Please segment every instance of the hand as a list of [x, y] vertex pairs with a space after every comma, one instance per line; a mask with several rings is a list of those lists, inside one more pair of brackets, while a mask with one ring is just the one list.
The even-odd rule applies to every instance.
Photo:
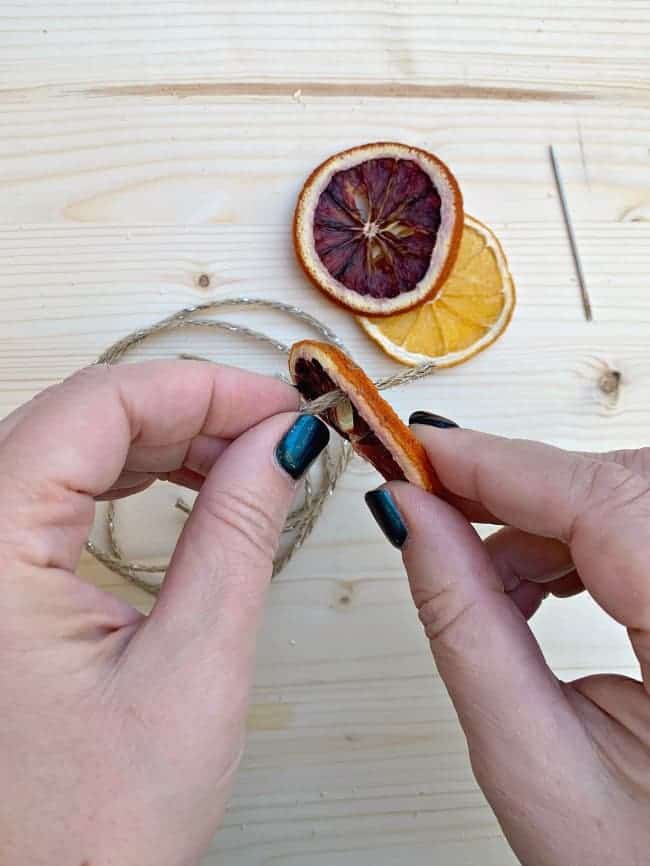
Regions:
[[[405, 483], [392, 483], [368, 496], [370, 507], [394, 541], [400, 542], [413, 596], [439, 671], [446, 684], [466, 735], [473, 769], [514, 851], [525, 866], [639, 866], [648, 862], [650, 840], [650, 449], [599, 455], [571, 453], [533, 442], [511, 441], [459, 429], [443, 429], [417, 424], [412, 428], [425, 447], [449, 496], [447, 503]], [[548, 592], [565, 597], [585, 589], [611, 617], [626, 627], [640, 665], [643, 682], [616, 675], [591, 676], [562, 684], [550, 671], [526, 621]], [[469, 520], [507, 524], [483, 543], [470, 525]]]
[[[0, 423], [0, 779], [0, 863], [4, 866], [181, 866], [194, 866], [207, 846], [221, 816], [241, 752], [257, 625], [272, 567], [272, 559], [298, 476], [327, 442], [327, 430], [320, 420], [303, 418], [293, 423], [298, 402], [296, 391], [279, 381], [207, 363], [181, 361], [90, 368], [41, 394]], [[147, 486], [158, 476], [202, 489], [179, 540], [158, 601], [148, 618], [74, 575], [74, 571], [92, 523], [97, 498], [121, 496]]]

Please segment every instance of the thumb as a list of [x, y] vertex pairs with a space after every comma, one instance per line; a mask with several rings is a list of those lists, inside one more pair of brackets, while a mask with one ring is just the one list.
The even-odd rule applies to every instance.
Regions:
[[489, 788], [505, 773], [529, 772], [531, 753], [545, 744], [553, 744], [561, 734], [565, 737], [570, 711], [559, 684], [547, 666], [540, 649], [521, 612], [507, 596], [502, 583], [479, 536], [465, 518], [450, 505], [412, 485], [396, 481], [367, 495], [368, 505], [389, 538], [400, 542], [411, 591], [440, 673], [456, 709], [467, 738], [474, 768], [480, 783]]
[[281, 414], [268, 419], [238, 437], [217, 460], [206, 479], [177, 544], [157, 604], [129, 648], [138, 655], [140, 668], [146, 668], [144, 656], [153, 658], [166, 694], [175, 700], [180, 692], [186, 713], [196, 710], [201, 716], [217, 708], [221, 719], [237, 728], [245, 715], [255, 644], [257, 625], [272, 572], [274, 552], [300, 477], [329, 441], [329, 433], [325, 424], [316, 417]]

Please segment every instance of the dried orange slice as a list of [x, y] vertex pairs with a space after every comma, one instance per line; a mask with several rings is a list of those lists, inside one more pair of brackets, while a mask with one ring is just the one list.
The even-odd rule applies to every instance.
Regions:
[[441, 368], [462, 363], [487, 347], [501, 335], [510, 321], [515, 305], [515, 288], [501, 245], [491, 229], [473, 217], [465, 214], [465, 223], [458, 254], [451, 272], [435, 297], [416, 308], [390, 317], [357, 317], [362, 328], [389, 355], [401, 363], [412, 366], [434, 359]]
[[389, 315], [411, 308], [434, 294], [447, 276], [453, 263], [462, 232], [463, 210], [461, 193], [453, 174], [437, 157], [423, 150], [402, 144], [382, 142], [360, 146], [336, 154], [317, 167], [307, 180], [298, 199], [294, 220], [294, 244], [299, 261], [311, 281], [332, 299], [350, 310], [371, 315]]
[[361, 369], [344, 353], [333, 345], [319, 341], [305, 340], [292, 345], [289, 357], [289, 367], [293, 380], [301, 394], [309, 401], [339, 388], [347, 398], [320, 413], [320, 417], [350, 442], [355, 452], [371, 463], [386, 480], [407, 480], [429, 491], [441, 492], [441, 485], [423, 447], [391, 407], [379, 394], [374, 384]]

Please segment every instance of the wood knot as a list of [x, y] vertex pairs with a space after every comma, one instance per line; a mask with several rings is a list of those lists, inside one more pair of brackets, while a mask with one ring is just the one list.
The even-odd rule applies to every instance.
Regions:
[[197, 278], [197, 283], [200, 288], [205, 289], [209, 288], [211, 283], [210, 277], [207, 273], [203, 273]]
[[617, 396], [621, 385], [622, 375], [620, 371], [607, 368], [601, 375], [598, 380], [598, 386], [603, 394]]
[[347, 608], [352, 602], [355, 589], [353, 583], [349, 581], [342, 581], [337, 584], [337, 595], [335, 605], [338, 608]]

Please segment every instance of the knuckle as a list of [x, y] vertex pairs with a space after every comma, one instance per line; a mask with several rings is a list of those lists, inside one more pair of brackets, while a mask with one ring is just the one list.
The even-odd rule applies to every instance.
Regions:
[[96, 387], [108, 383], [112, 380], [112, 370], [109, 364], [94, 364], [82, 368], [76, 371], [63, 381], [62, 386], [75, 388], [80, 387]]
[[[22, 406], [18, 408], [17, 413], [21, 413], [23, 418], [32, 418], [34, 412], [52, 407], [65, 395], [76, 392], [81, 389], [95, 389], [99, 386], [110, 383], [113, 374], [108, 365], [91, 365], [74, 372], [66, 378], [49, 385], [36, 393]], [[12, 420], [17, 416], [13, 413], [0, 420], [0, 429], [6, 428], [11, 436], [16, 428], [12, 427]]]
[[37, 393], [30, 399], [28, 405], [32, 407], [37, 406], [46, 401], [56, 394], [60, 387], [60, 383], [55, 383], [48, 386]]
[[441, 647], [456, 654], [464, 654], [468, 648], [468, 643], [472, 638], [473, 628], [468, 626], [468, 620], [471, 620], [477, 604], [477, 600], [464, 598], [451, 583], [447, 583], [418, 608], [419, 617], [427, 637], [434, 648]]
[[202, 512], [219, 525], [227, 528], [230, 533], [229, 546], [241, 545], [248, 553], [255, 552], [266, 561], [272, 559], [277, 547], [281, 525], [281, 513], [263, 502], [258, 493], [244, 488], [236, 491], [230, 491], [218, 488], [203, 491], [200, 498], [200, 505]]
[[110, 366], [105, 364], [98, 364], [84, 367], [75, 371], [60, 382], [47, 389], [44, 393], [44, 397], [51, 397], [55, 401], [63, 399], [72, 400], [84, 399], [85, 395], [92, 394], [105, 396], [107, 389], [112, 387], [114, 374]]
[[614, 462], [632, 471], [650, 478], [650, 446], [637, 449], [626, 449], [607, 452], [600, 456], [608, 460]]
[[650, 513], [650, 480], [644, 476], [617, 462], [603, 462], [595, 460], [580, 460], [575, 464], [570, 481], [570, 487], [576, 508], [576, 517], [570, 530], [569, 539], [575, 538], [576, 532], [587, 526], [601, 525], [608, 516], [630, 510]]
[[63, 383], [56, 382], [35, 393], [26, 403], [18, 408], [15, 413], [10, 414], [0, 420], [0, 429], [4, 427], [9, 429], [10, 435], [13, 431], [12, 426], [12, 420], [20, 413], [25, 417], [29, 417], [33, 410], [42, 408], [43, 404], [47, 405], [52, 398], [59, 394]]
[[575, 464], [571, 480], [571, 488], [575, 497], [584, 502], [596, 505], [603, 501], [608, 501], [614, 491], [627, 484], [634, 475], [625, 467], [617, 463], [582, 459]]

